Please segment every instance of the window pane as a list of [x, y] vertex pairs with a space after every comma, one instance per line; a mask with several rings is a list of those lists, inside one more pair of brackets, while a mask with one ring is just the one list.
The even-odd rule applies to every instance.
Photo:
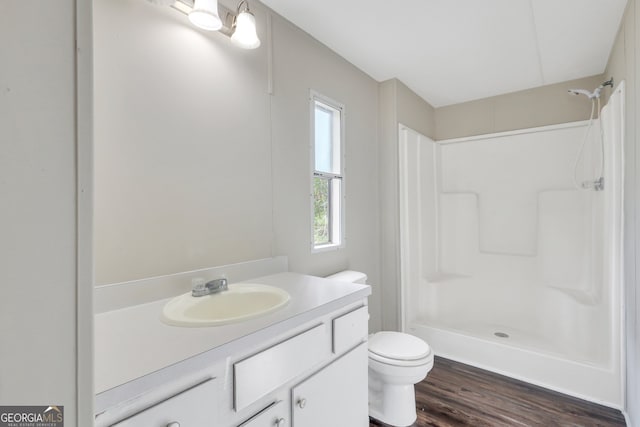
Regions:
[[314, 244], [318, 245], [330, 243], [330, 212], [329, 207], [330, 193], [329, 179], [314, 177], [313, 193], [314, 213]]
[[344, 234], [342, 221], [343, 217], [342, 194], [342, 133], [343, 107], [320, 99], [312, 92], [311, 108], [313, 130], [311, 128], [313, 162], [312, 167], [312, 201], [313, 249], [322, 250], [343, 244]]
[[317, 171], [328, 172], [333, 172], [333, 112], [317, 104], [316, 103], [315, 112], [315, 168]]
[[330, 231], [331, 234], [330, 239], [331, 243], [338, 245], [342, 243], [341, 221], [340, 221], [342, 198], [342, 179], [338, 178], [333, 178], [331, 181], [329, 193], [330, 197], [329, 208], [332, 228]]

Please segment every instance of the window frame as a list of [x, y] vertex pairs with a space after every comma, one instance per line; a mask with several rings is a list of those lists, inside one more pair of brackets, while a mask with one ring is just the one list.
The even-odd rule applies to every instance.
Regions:
[[[346, 246], [345, 217], [346, 208], [345, 173], [345, 122], [346, 112], [343, 104], [321, 94], [314, 90], [310, 90], [309, 103], [310, 118], [309, 135], [310, 159], [310, 179], [309, 183], [310, 193], [310, 247], [312, 253], [316, 253], [341, 249]], [[340, 161], [339, 173], [334, 173], [319, 171], [315, 168], [316, 147], [315, 134], [315, 113], [317, 103], [338, 113], [340, 129], [337, 133], [339, 137], [339, 153], [336, 153], [335, 146], [332, 145], [332, 156], [335, 161], [337, 155]], [[315, 240], [314, 183], [315, 177], [328, 180], [329, 190], [329, 225], [330, 243], [316, 244]], [[332, 183], [335, 179], [339, 180], [340, 195], [332, 196]], [[334, 197], [338, 197], [339, 203], [337, 215]], [[340, 242], [335, 242], [336, 237]]]

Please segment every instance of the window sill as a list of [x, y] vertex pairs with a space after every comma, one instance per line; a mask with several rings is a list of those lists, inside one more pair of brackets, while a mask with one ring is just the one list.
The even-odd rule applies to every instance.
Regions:
[[318, 253], [332, 251], [338, 250], [342, 248], [344, 248], [344, 244], [324, 244], [322, 245], [316, 245], [312, 246], [311, 252], [314, 253]]

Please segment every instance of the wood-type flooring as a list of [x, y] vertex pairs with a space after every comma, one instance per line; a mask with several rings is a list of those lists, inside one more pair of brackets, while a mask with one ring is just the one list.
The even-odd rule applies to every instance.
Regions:
[[[498, 426], [553, 426], [592, 427], [625, 426], [624, 418], [620, 411], [588, 402], [513, 379], [443, 358], [436, 357], [434, 367], [425, 380], [416, 385], [416, 401], [418, 418], [412, 427], [438, 426], [470, 426], [475, 427]], [[387, 426], [372, 419], [369, 427]]]

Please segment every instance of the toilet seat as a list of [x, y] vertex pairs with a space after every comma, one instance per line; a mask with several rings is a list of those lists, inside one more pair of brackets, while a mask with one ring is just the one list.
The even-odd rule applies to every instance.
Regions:
[[369, 359], [384, 364], [392, 366], [401, 367], [413, 367], [431, 364], [433, 363], [433, 355], [431, 354], [426, 357], [422, 359], [410, 360], [402, 360], [387, 358], [383, 357], [369, 351]]
[[374, 360], [384, 363], [399, 366], [416, 366], [424, 364], [433, 359], [433, 355], [430, 347], [427, 343], [420, 339], [408, 334], [397, 332], [384, 331], [373, 334], [369, 338], [369, 357]]

